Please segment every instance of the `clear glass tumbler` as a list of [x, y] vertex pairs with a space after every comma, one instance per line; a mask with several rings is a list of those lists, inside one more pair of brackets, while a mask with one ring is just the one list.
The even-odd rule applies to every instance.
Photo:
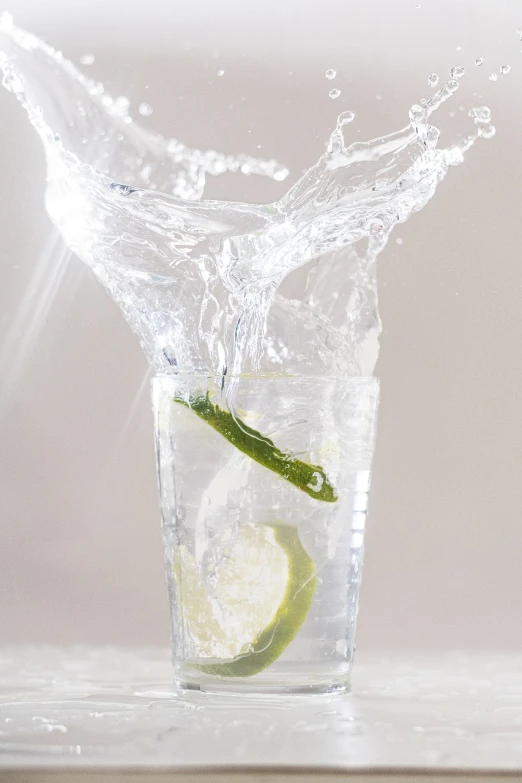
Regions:
[[170, 598], [175, 678], [179, 686], [213, 692], [331, 692], [349, 689], [363, 552], [363, 540], [375, 436], [379, 386], [377, 378], [327, 378], [274, 375], [230, 377], [180, 373], [153, 378], [153, 401], [166, 563]]

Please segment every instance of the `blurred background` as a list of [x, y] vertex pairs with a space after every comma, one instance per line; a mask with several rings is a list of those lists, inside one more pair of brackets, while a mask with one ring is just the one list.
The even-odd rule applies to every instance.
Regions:
[[[293, 181], [320, 156], [340, 110], [357, 113], [349, 134], [361, 141], [405, 126], [410, 105], [432, 92], [427, 79], [434, 72], [444, 79], [455, 64], [467, 69], [459, 91], [437, 116], [444, 143], [473, 131], [467, 109], [483, 103], [491, 108], [497, 136], [477, 144], [462, 167], [452, 170], [428, 207], [396, 230], [380, 264], [381, 353], [376, 372], [381, 380], [381, 404], [359, 624], [358, 649], [508, 648], [522, 645], [522, 480], [522, 316], [522, 158], [520, 150], [522, 123], [522, 8], [516, 0], [367, 0], [360, 2], [293, 0], [175, 0], [73, 0], [69, 3], [12, 0], [8, 6], [18, 24], [42, 36], [76, 62], [91, 53], [95, 62], [81, 67], [113, 93], [129, 96], [134, 116], [144, 101], [154, 109], [142, 122], [194, 146], [277, 158], [291, 169]], [[0, 514], [0, 642], [167, 644], [169, 628], [156, 484], [148, 371], [144, 357], [115, 305], [87, 269], [64, 248], [44, 212], [45, 167], [40, 143], [12, 95], [0, 90]], [[257, 179], [216, 180], [210, 195], [269, 202], [281, 194], [285, 185]], [[338, 71], [334, 82], [324, 77], [330, 67]], [[342, 92], [335, 101], [327, 95], [334, 86]]]

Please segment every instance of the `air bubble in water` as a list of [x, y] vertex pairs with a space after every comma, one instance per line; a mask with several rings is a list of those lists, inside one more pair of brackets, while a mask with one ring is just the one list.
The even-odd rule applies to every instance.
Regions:
[[490, 74], [489, 79], [491, 81], [496, 82], [498, 79], [498, 74], [497, 74], [493, 72], [493, 73]]
[[434, 73], [428, 77], [428, 83], [430, 87], [434, 87], [438, 84], [439, 80], [439, 78], [438, 74]]
[[502, 75], [508, 75], [511, 70], [511, 66], [507, 64], [500, 66], [500, 71]]
[[490, 139], [494, 137], [496, 133], [496, 129], [494, 125], [486, 125], [480, 127], [478, 131], [479, 136], [485, 139]]
[[479, 67], [480, 66], [483, 64], [484, 60], [484, 58], [480, 57], [475, 59], [475, 66]]
[[138, 110], [141, 116], [149, 116], [153, 113], [153, 109], [151, 105], [145, 102], [144, 102], [139, 105]]
[[341, 90], [335, 88], [331, 90], [330, 89], [329, 96], [332, 99], [337, 99], [341, 94]]
[[318, 471], [315, 471], [312, 476], [311, 480], [307, 485], [311, 490], [319, 493], [324, 483], [324, 479]]
[[334, 69], [328, 69], [325, 74], [326, 78], [330, 80], [334, 79], [336, 77], [337, 73], [338, 72]]
[[460, 66], [455, 66], [450, 69], [450, 77], [453, 79], [459, 79], [464, 75], [465, 71], [464, 67]]
[[222, 76], [226, 73], [225, 72], [223, 69], [219, 69], [217, 72], [217, 76], [221, 77]]
[[395, 240], [397, 245], [402, 245], [403, 243], [403, 239], [399, 237]]
[[488, 106], [480, 106], [478, 107], [474, 107], [470, 109], [468, 113], [473, 122], [478, 125], [485, 124], [489, 124], [491, 121], [491, 112]]
[[95, 55], [91, 53], [86, 53], [86, 54], [80, 57], [80, 63], [83, 65], [88, 66], [92, 65], [95, 61]]

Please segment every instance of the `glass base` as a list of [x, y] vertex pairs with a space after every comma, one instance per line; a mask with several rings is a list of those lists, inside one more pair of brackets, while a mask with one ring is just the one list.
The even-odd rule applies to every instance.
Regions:
[[174, 675], [177, 686], [182, 689], [199, 691], [205, 693], [220, 694], [265, 695], [281, 695], [328, 694], [345, 693], [351, 691], [351, 672], [343, 664], [342, 671], [332, 672], [293, 672], [283, 671], [279, 673], [272, 670], [258, 674], [251, 678], [222, 678], [204, 674], [185, 664], [174, 664]]

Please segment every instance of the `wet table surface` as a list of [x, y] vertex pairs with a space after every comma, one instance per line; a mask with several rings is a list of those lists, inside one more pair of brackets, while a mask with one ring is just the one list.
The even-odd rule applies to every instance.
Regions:
[[168, 651], [147, 649], [133, 650], [75, 648], [67, 650], [33, 647], [0, 649], [0, 781], [103, 779], [99, 775], [124, 769], [148, 774], [143, 780], [168, 775], [168, 780], [196, 780], [195, 773], [221, 775], [225, 781], [236, 773], [244, 780], [292, 778], [292, 770], [302, 778], [303, 770], [323, 781], [331, 774], [348, 779], [380, 780], [392, 773], [424, 779], [425, 775], [466, 773], [469, 779], [497, 780], [494, 775], [522, 773], [522, 654], [445, 654], [437, 656], [359, 656], [356, 661], [351, 695], [314, 697], [233, 697], [178, 692], [172, 685]]

